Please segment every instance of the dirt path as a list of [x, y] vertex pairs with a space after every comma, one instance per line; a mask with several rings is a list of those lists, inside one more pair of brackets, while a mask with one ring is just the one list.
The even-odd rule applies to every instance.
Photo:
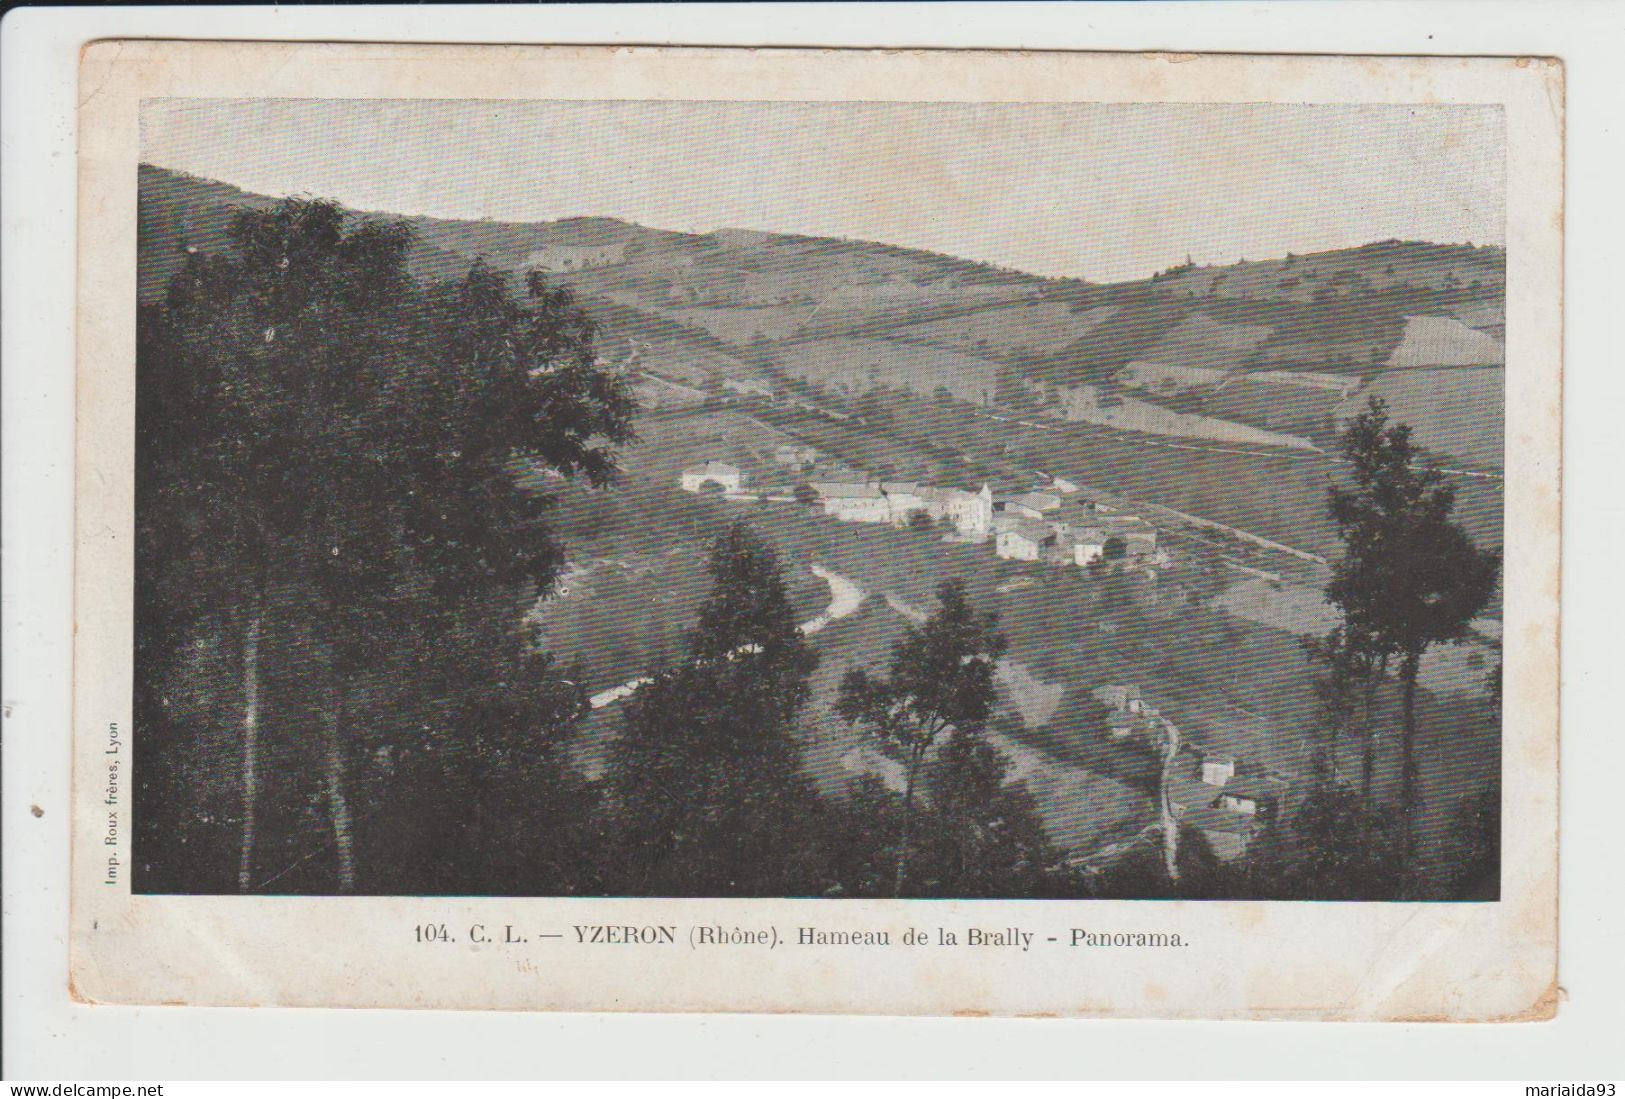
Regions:
[[[815, 564], [810, 570], [829, 585], [831, 592], [831, 601], [824, 611], [800, 626], [803, 635], [812, 635], [824, 629], [832, 622], [849, 616], [858, 611], [868, 594], [849, 579]], [[592, 695], [589, 700], [591, 708], [599, 709], [625, 699], [652, 681], [647, 677], [640, 677]]]
[[832, 599], [826, 610], [800, 626], [803, 634], [809, 636], [822, 630], [832, 622], [849, 616], [857, 611], [867, 596], [866, 592], [851, 581], [821, 566], [813, 565], [811, 571], [830, 586]]

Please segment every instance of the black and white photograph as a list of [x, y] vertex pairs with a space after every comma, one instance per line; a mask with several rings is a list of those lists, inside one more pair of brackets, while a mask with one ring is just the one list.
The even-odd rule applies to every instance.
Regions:
[[124, 733], [131, 831], [127, 886], [138, 895], [1479, 902], [1501, 900], [1503, 552], [1525, 534], [1504, 520], [1508, 346], [1507, 128], [1499, 105], [1446, 103], [891, 102], [171, 97], [142, 100], [137, 187], [132, 727]]

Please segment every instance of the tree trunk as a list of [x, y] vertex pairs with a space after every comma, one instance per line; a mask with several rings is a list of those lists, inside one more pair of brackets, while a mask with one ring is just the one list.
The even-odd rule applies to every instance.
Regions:
[[245, 632], [242, 661], [242, 694], [243, 700], [242, 745], [243, 756], [242, 819], [238, 878], [239, 890], [245, 893], [251, 889], [256, 827], [258, 751], [257, 742], [259, 715], [259, 647], [262, 624], [260, 611], [257, 605], [248, 621]]
[[1417, 682], [1421, 652], [1414, 651], [1406, 654], [1399, 669], [1402, 686], [1401, 771], [1401, 804], [1404, 817], [1404, 847], [1407, 860], [1416, 853], [1416, 817], [1419, 809], [1418, 771], [1415, 750], [1416, 720], [1415, 709]]
[[335, 690], [330, 708], [325, 748], [326, 791], [337, 857], [338, 890], [342, 893], [352, 892], [356, 886], [351, 812], [346, 793], [342, 744], [343, 725], [348, 698], [348, 688], [341, 683]]
[[1164, 759], [1159, 784], [1159, 798], [1164, 839], [1163, 848], [1165, 869], [1171, 884], [1177, 884], [1179, 879], [1178, 858], [1178, 821], [1173, 813], [1168, 791], [1168, 774], [1180, 750], [1178, 735], [1170, 731], [1166, 744]]
[[905, 792], [900, 840], [896, 859], [893, 897], [902, 898], [906, 879], [911, 839], [914, 788], [921, 754], [911, 752], [905, 780]]
[[1376, 731], [1373, 719], [1373, 698], [1374, 688], [1368, 685], [1364, 688], [1360, 704], [1361, 770], [1361, 789], [1364, 800], [1369, 804], [1373, 796], [1376, 756]]
[[1377, 697], [1386, 676], [1388, 658], [1385, 654], [1380, 658], [1363, 687], [1361, 700], [1362, 774], [1362, 793], [1367, 805], [1371, 803], [1374, 792], [1378, 736], [1375, 719]]

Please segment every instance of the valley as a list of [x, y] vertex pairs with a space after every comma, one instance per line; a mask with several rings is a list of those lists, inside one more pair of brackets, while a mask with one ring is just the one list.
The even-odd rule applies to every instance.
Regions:
[[[706, 591], [705, 548], [737, 518], [749, 519], [779, 554], [799, 622], [826, 615], [835, 573], [865, 597], [826, 618], [813, 639], [821, 657], [801, 734], [805, 767], [825, 793], [840, 794], [862, 775], [888, 776], [888, 762], [832, 708], [845, 670], [879, 665], [942, 579], [964, 578], [977, 605], [996, 612], [1010, 640], [991, 737], [1031, 792], [1051, 840], [1077, 853], [1135, 834], [1154, 813], [1155, 760], [1141, 748], [1104, 737], [1105, 710], [1089, 697], [1103, 683], [1137, 684], [1198, 748], [1264, 761], [1291, 782], [1308, 782], [1317, 705], [1301, 641], [1331, 623], [1319, 591], [1340, 548], [1325, 508], [1326, 488], [1348, 477], [1333, 444], [1342, 423], [1379, 395], [1452, 479], [1458, 520], [1480, 546], [1499, 549], [1503, 539], [1504, 254], [1497, 248], [1387, 241], [1337, 251], [1205, 268], [1187, 264], [1135, 282], [1106, 285], [1034, 276], [893, 245], [735, 230], [680, 234], [597, 217], [518, 225], [414, 217], [410, 270], [420, 280], [457, 276], [480, 257], [519, 286], [530, 272], [569, 292], [596, 324], [599, 357], [634, 380], [642, 408], [615, 487], [592, 490], [536, 478], [533, 487], [556, 498], [554, 520], [570, 561], [560, 584], [530, 611], [541, 644], [597, 695], [677, 660]], [[1022, 566], [931, 532], [834, 522], [795, 504], [702, 498], [675, 487], [680, 469], [714, 459], [767, 470], [777, 447], [803, 448], [876, 477], [1011, 492], [1060, 478], [1088, 497], [1144, 516], [1164, 534], [1169, 560], [1152, 575]], [[1496, 653], [1496, 604], [1471, 644], [1441, 647], [1423, 672], [1422, 713], [1442, 744], [1473, 745], [1472, 761], [1427, 795], [1438, 803], [1493, 780], [1499, 769], [1495, 719], [1482, 685]], [[272, 200], [148, 165], [141, 170], [141, 297], [153, 302], [190, 249], [220, 248], [232, 210]], [[598, 775], [617, 728], [615, 705], [593, 709], [568, 752], [584, 773]], [[1385, 756], [1378, 782], [1393, 789], [1398, 765]]]

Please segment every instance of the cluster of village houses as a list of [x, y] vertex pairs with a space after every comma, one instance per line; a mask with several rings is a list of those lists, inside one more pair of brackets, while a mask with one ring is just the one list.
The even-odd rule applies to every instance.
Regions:
[[[828, 516], [844, 521], [906, 526], [921, 516], [937, 524], [951, 526], [958, 536], [969, 541], [992, 541], [998, 557], [1020, 561], [1057, 563], [1081, 566], [1108, 559], [1143, 560], [1157, 553], [1157, 530], [1140, 517], [1119, 513], [1106, 506], [1076, 498], [1076, 489], [1062, 480], [1020, 493], [994, 494], [985, 482], [978, 490], [932, 486], [918, 482], [881, 480], [857, 472], [819, 467], [812, 448], [785, 445], [776, 450], [775, 462], [801, 475], [798, 482], [812, 492], [811, 500]], [[681, 488], [696, 493], [713, 484], [729, 496], [749, 493], [745, 471], [725, 461], [708, 461], [682, 470]]]
[[[749, 485], [747, 474], [738, 466], [714, 459], [681, 470], [681, 487], [688, 492], [719, 491], [730, 497], [813, 502], [828, 516], [844, 521], [907, 526], [921, 514], [967, 541], [992, 541], [999, 558], [1084, 566], [1107, 560], [1145, 561], [1157, 554], [1157, 529], [1143, 519], [1078, 497], [1076, 487], [1059, 480], [1028, 491], [996, 495], [986, 483], [976, 490], [876, 479], [859, 473], [824, 467], [811, 447], [784, 445], [774, 452], [775, 465], [794, 475], [787, 480], [805, 487], [798, 497], [788, 485], [771, 488]], [[1165, 757], [1161, 793], [1169, 813], [1184, 826], [1200, 832], [1216, 856], [1227, 861], [1243, 855], [1262, 824], [1279, 812], [1288, 784], [1261, 769], [1239, 766], [1237, 759], [1183, 743], [1178, 728], [1132, 686], [1109, 685], [1092, 692], [1108, 708], [1107, 737], [1114, 741], [1140, 740]]]
[[1141, 740], [1167, 757], [1161, 791], [1169, 812], [1181, 825], [1200, 832], [1217, 858], [1228, 861], [1243, 855], [1263, 824], [1279, 813], [1288, 788], [1286, 781], [1261, 769], [1242, 765], [1235, 757], [1199, 749], [1183, 742], [1178, 728], [1131, 685], [1107, 685], [1091, 693], [1108, 707], [1107, 736], [1111, 741]]

